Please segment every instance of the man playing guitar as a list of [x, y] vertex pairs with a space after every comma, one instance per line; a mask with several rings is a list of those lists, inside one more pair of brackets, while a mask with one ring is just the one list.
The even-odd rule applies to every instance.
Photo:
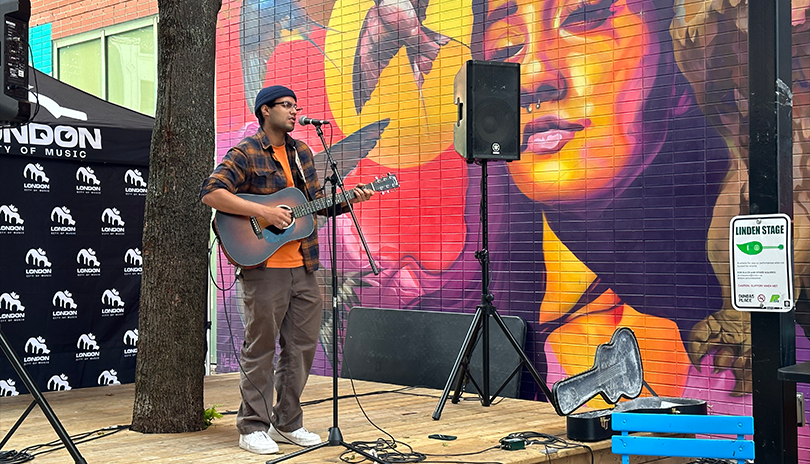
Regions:
[[[240, 357], [242, 402], [237, 415], [240, 448], [259, 454], [278, 453], [277, 441], [307, 446], [321, 443], [321, 438], [304, 427], [300, 400], [315, 354], [323, 307], [321, 293], [314, 272], [319, 268], [317, 228], [306, 237], [283, 244], [263, 262], [241, 271], [245, 303], [245, 337]], [[281, 231], [293, 225], [294, 218], [289, 208], [250, 201], [237, 194], [270, 195], [288, 187], [296, 187], [311, 201], [323, 195], [314, 165], [312, 152], [306, 144], [291, 137], [299, 109], [294, 91], [276, 84], [262, 89], [256, 97], [255, 111], [260, 127], [256, 134], [243, 140], [230, 150], [204, 183], [201, 192], [202, 202], [222, 213], [256, 219]], [[373, 194], [372, 190], [357, 185], [350, 193], [351, 203], [367, 201]], [[280, 349], [278, 365], [273, 364], [278, 336]], [[271, 412], [268, 408], [276, 388], [277, 396]], [[348, 212], [348, 205], [338, 206], [338, 213]], [[317, 211], [325, 215], [332, 211]]]

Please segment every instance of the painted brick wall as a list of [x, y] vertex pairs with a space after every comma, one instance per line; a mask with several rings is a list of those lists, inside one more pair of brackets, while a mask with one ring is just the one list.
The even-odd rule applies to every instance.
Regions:
[[32, 12], [30, 22], [31, 27], [47, 24], [51, 24], [51, 40], [55, 40], [129, 21], [157, 14], [158, 10], [157, 0], [58, 0], [54, 1], [34, 0], [32, 4]]
[[33, 60], [30, 64], [43, 73], [51, 75], [53, 67], [52, 52], [52, 45], [51, 34], [52, 28], [50, 23], [29, 28], [29, 42], [32, 52]]

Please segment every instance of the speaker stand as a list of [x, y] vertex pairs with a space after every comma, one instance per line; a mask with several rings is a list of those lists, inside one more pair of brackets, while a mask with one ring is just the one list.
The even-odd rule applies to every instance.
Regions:
[[81, 455], [73, 442], [51, 408], [10, 345], [1, 329], [0, 331], [0, 347], [15, 370], [22, 380], [28, 390], [32, 395], [34, 400], [28, 407], [6, 435], [0, 443], [0, 451], [33, 409], [35, 405], [39, 405], [42, 411], [61, 440], [76, 464], [86, 464], [85, 459]]
[[[433, 420], [439, 420], [453, 383], [455, 382], [455, 391], [452, 398], [452, 403], [457, 404], [461, 395], [465, 380], [469, 379], [480, 393], [482, 406], [487, 407], [524, 365], [525, 365], [549, 401], [554, 401], [551, 392], [515, 338], [507, 327], [493, 304], [494, 297], [489, 290], [488, 216], [487, 185], [488, 180], [487, 159], [477, 160], [482, 167], [481, 182], [481, 199], [482, 249], [474, 254], [482, 266], [482, 285], [481, 304], [477, 306], [474, 317], [437, 406], [432, 416]], [[490, 395], [489, 318], [493, 318], [522, 361], [491, 397]], [[470, 358], [480, 336], [482, 343], [482, 386], [477, 385], [470, 371]]]

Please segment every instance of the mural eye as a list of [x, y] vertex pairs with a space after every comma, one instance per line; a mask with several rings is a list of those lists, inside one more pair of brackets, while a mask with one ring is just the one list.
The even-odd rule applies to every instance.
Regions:
[[593, 4], [583, 0], [568, 13], [560, 27], [574, 33], [580, 33], [589, 31], [598, 28], [604, 24], [614, 13], [612, 9], [615, 0], [600, 0]]
[[526, 39], [525, 28], [518, 25], [513, 24], [505, 20], [493, 25], [487, 32], [485, 43], [485, 59], [493, 61], [508, 61], [523, 51]]
[[518, 13], [518, 8], [516, 2], [510, 1], [493, 9], [487, 16], [487, 25], [484, 40], [484, 54], [486, 60], [497, 61], [508, 61], [520, 53], [524, 48], [527, 35], [527, 30], [522, 17]]
[[518, 45], [509, 45], [502, 47], [497, 47], [490, 49], [486, 50], [486, 59], [492, 61], [499, 61], [504, 62], [517, 55], [522, 51], [524, 47], [522, 43]]

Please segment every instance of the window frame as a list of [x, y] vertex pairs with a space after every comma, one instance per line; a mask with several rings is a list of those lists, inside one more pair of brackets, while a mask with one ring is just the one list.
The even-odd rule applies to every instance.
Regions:
[[[66, 37], [52, 41], [53, 71], [54, 77], [61, 80], [60, 71], [61, 73], [59, 50], [66, 47], [96, 40], [100, 40], [101, 48], [100, 56], [102, 73], [101, 78], [101, 93], [99, 97], [109, 102], [108, 89], [107, 44], [107, 37], [152, 26], [154, 30], [154, 39], [155, 61], [154, 82], [157, 84], [158, 14], [145, 17]], [[155, 84], [154, 99], [157, 97], [157, 86]]]

